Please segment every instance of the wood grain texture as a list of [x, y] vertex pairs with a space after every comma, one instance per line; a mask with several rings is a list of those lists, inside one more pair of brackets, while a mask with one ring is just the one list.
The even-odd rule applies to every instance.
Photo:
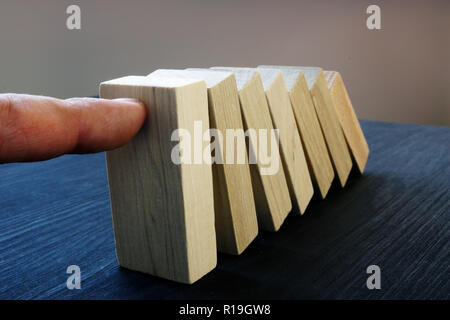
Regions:
[[[278, 233], [262, 232], [241, 256], [219, 254], [217, 268], [195, 283], [189, 286], [121, 268], [116, 261], [107, 177], [104, 154], [78, 155], [66, 155], [48, 161], [0, 164], [0, 299], [270, 299], [450, 299], [450, 255], [450, 217], [448, 205], [450, 198], [450, 157], [450, 128], [444, 127], [386, 123], [361, 120], [361, 126], [372, 150], [363, 175], [351, 175], [346, 188], [332, 188], [324, 201], [313, 201], [304, 216], [290, 215]], [[382, 290], [368, 290], [366, 286], [366, 267], [372, 264], [379, 265], [382, 272]], [[81, 268], [81, 290], [68, 290], [66, 268], [73, 263]]]
[[323, 200], [326, 196], [334, 178], [334, 173], [333, 168], [321, 127], [315, 109], [314, 104], [303, 73], [297, 70], [268, 66], [260, 66], [257, 68], [266, 69], [276, 69], [282, 71], [283, 75], [290, 98], [291, 104], [306, 156], [313, 181], [320, 193]]
[[[261, 169], [264, 165], [258, 160], [257, 164], [250, 165], [256, 208], [259, 222], [261, 229], [271, 231], [277, 231], [281, 226], [290, 211], [292, 207], [289, 191], [281, 159], [279, 162], [279, 169], [275, 174], [269, 175], [261, 175]], [[235, 74], [241, 107], [244, 118], [244, 125], [246, 129], [251, 128], [255, 130], [264, 129], [269, 132], [274, 129], [261, 78], [255, 69], [244, 68], [215, 67], [211, 69], [230, 71]], [[253, 147], [253, 151], [258, 149], [254, 147], [259, 145], [254, 136], [250, 136], [249, 142]]]
[[313, 195], [314, 191], [306, 160], [294, 115], [290, 102], [289, 95], [281, 71], [273, 69], [258, 69], [258, 72], [261, 76], [269, 107], [273, 122], [275, 128], [279, 129], [280, 150], [283, 161], [283, 165], [291, 196], [291, 198], [299, 209], [300, 214], [304, 213]]
[[[215, 209], [215, 225], [218, 250], [229, 254], [241, 254], [255, 238], [258, 233], [258, 226], [253, 195], [252, 185], [248, 163], [242, 164], [217, 164], [212, 164], [213, 176], [214, 201]], [[222, 147], [214, 151], [218, 153], [222, 150], [221, 159], [226, 159], [227, 153], [226, 147], [227, 143], [226, 129], [243, 129], [242, 118], [235, 78], [232, 73], [198, 69], [188, 70], [158, 69], [150, 75], [156, 76], [195, 79], [205, 81], [208, 93], [208, 100], [210, 127], [220, 130], [224, 139], [217, 144]]]
[[342, 78], [338, 71], [324, 71], [324, 75], [326, 79], [332, 100], [335, 108], [349, 148], [360, 172], [363, 173], [369, 154], [369, 148], [361, 128], [357, 117]]
[[315, 67], [304, 67], [282, 66], [278, 68], [292, 69], [302, 72], [304, 75], [313, 100], [314, 105], [330, 155], [335, 171], [339, 179], [341, 186], [344, 186], [350, 173], [352, 166], [351, 158], [339, 120], [329, 92], [328, 86], [321, 68]]
[[207, 96], [205, 82], [196, 80], [154, 77], [141, 77], [131, 76], [105, 82], [100, 85], [100, 96], [104, 98], [114, 98], [125, 97], [138, 99], [145, 103], [147, 110], [147, 121], [137, 135], [128, 144], [106, 153], [117, 258], [121, 266], [183, 283], [193, 283], [215, 267], [217, 262], [211, 164], [183, 164], [177, 165], [172, 162], [171, 153], [175, 143], [171, 143], [172, 131], [181, 128], [194, 132], [194, 121], [200, 121], [205, 129], [209, 128]]

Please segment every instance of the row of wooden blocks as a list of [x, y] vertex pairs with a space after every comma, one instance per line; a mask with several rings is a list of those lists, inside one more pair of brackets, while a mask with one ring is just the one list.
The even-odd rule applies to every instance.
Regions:
[[[277, 231], [290, 211], [303, 215], [315, 191], [325, 199], [334, 178], [344, 187], [353, 165], [362, 173], [368, 157], [369, 149], [340, 74], [315, 67], [260, 66], [256, 68], [239, 68], [217, 67], [208, 69], [158, 70], [147, 76], [130, 76], [104, 82], [100, 86], [100, 97], [105, 98], [136, 98], [145, 103], [147, 110], [147, 120], [138, 134], [123, 147], [107, 152], [107, 165], [116, 249], [119, 264], [124, 267], [184, 283], [193, 283], [214, 268], [217, 262], [217, 250], [230, 254], [241, 254], [258, 234], [258, 230]], [[214, 128], [223, 132], [229, 129], [278, 129], [280, 162], [278, 171], [271, 174], [261, 174], [265, 164], [260, 161], [252, 164], [247, 161], [235, 164], [175, 163], [171, 157], [174, 148], [173, 131], [182, 128], [194, 133], [194, 122], [200, 122], [203, 129]], [[250, 135], [246, 141], [247, 145], [257, 147], [258, 139]], [[228, 148], [215, 149], [225, 159]], [[226, 146], [228, 136], [216, 142]], [[201, 147], [213, 145], [207, 139]]]

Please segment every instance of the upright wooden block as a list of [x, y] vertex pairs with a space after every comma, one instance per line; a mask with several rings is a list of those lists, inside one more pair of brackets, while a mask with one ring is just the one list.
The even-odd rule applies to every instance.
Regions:
[[257, 69], [262, 79], [265, 92], [274, 125], [279, 130], [280, 148], [283, 161], [283, 166], [288, 184], [292, 200], [296, 202], [301, 214], [303, 214], [313, 195], [314, 191], [299, 133], [283, 76], [281, 71], [273, 69]]
[[173, 131], [182, 128], [193, 132], [196, 120], [205, 130], [209, 128], [207, 93], [204, 81], [155, 77], [146, 77], [130, 76], [105, 82], [100, 85], [100, 97], [105, 98], [114, 98], [125, 97], [138, 99], [145, 103], [148, 113], [146, 122], [136, 136], [124, 146], [108, 152], [106, 156], [117, 258], [121, 266], [183, 283], [193, 283], [215, 267], [217, 259], [214, 220], [213, 188], [211, 165], [206, 163], [198, 164], [174, 164], [171, 156], [175, 143], [170, 142]]
[[360, 172], [363, 173], [369, 154], [369, 148], [358, 120], [353, 107], [345, 86], [341, 76], [337, 71], [324, 71], [324, 73], [333, 102], [335, 108], [349, 148], [357, 165]]
[[[209, 110], [210, 127], [221, 132], [223, 139], [216, 141], [219, 147], [215, 151], [216, 160], [223, 163], [213, 163], [213, 178], [215, 213], [215, 222], [218, 250], [230, 254], [241, 254], [258, 234], [258, 226], [249, 167], [247, 162], [242, 164], [229, 164], [225, 163], [227, 156], [227, 137], [226, 133], [227, 129], [243, 130], [243, 126], [235, 77], [231, 72], [219, 72], [206, 69], [200, 70], [196, 69], [190, 70], [176, 70], [158, 69], [149, 76], [171, 77], [204, 80], [207, 86]], [[234, 155], [237, 151], [234, 146]]]
[[351, 158], [339, 120], [335, 108], [333, 104], [325, 77], [321, 68], [315, 67], [295, 67], [285, 66], [277, 68], [283, 68], [296, 70], [302, 72], [305, 76], [306, 81], [311, 94], [318, 117], [330, 154], [334, 168], [339, 178], [341, 186], [345, 185], [351, 170], [352, 164]]
[[[278, 152], [278, 170], [272, 174], [262, 174], [265, 166], [258, 157], [257, 164], [250, 165], [255, 201], [259, 224], [262, 229], [270, 231], [276, 231], [279, 229], [292, 207], [289, 191], [281, 159]], [[261, 78], [259, 74], [255, 69], [241, 68], [214, 67], [213, 70], [220, 70], [231, 71], [235, 74], [239, 96], [240, 103], [244, 118], [244, 126], [246, 130], [252, 129], [257, 131], [261, 129], [266, 130], [269, 132], [274, 129]], [[253, 135], [249, 135], [249, 143], [254, 151], [258, 149], [260, 140]]]
[[313, 181], [319, 189], [322, 198], [326, 197], [334, 177], [334, 172], [327, 148], [326, 144], [310, 93], [304, 76], [302, 72], [295, 70], [277, 67], [263, 66], [259, 66], [258, 69], [271, 69], [281, 70], [285, 81], [293, 111], [303, 145]]

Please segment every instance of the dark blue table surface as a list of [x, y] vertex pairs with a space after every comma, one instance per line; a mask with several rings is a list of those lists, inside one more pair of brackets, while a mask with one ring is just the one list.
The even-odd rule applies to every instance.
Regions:
[[[388, 299], [450, 299], [450, 216], [449, 208], [450, 148], [450, 128], [361, 121], [371, 152], [364, 176], [354, 173], [344, 190], [335, 185], [326, 199], [313, 201], [303, 217], [289, 216], [278, 233], [261, 233], [241, 256], [219, 254], [217, 268], [193, 285], [184, 285], [127, 270], [118, 266], [115, 254], [104, 154], [82, 155], [70, 155], [43, 162], [5, 164], [0, 166], [0, 299], [178, 299], [289, 298], [333, 299], [337, 298]], [[368, 290], [366, 286], [366, 267], [373, 264], [381, 267], [381, 290]], [[74, 264], [81, 267], [81, 290], [66, 289], [66, 267]]]

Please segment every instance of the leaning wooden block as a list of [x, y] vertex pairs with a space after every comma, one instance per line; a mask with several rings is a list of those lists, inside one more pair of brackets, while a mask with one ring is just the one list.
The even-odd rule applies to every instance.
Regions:
[[[227, 155], [227, 146], [233, 146], [231, 153], [236, 154], [238, 150], [233, 142], [229, 143], [227, 133], [231, 130], [243, 130], [243, 126], [236, 83], [234, 75], [229, 72], [221, 72], [209, 70], [178, 70], [158, 69], [149, 76], [157, 76], [198, 79], [206, 82], [208, 96], [210, 127], [217, 130], [217, 135], [221, 134], [221, 140], [218, 136], [214, 136], [213, 149], [213, 178], [215, 213], [215, 222], [218, 250], [225, 253], [234, 254], [241, 254], [258, 234], [258, 226], [254, 201], [250, 171], [247, 161], [243, 163], [226, 163]], [[248, 155], [245, 154], [245, 161]]]
[[[325, 141], [309, 90], [304, 76], [302, 72], [296, 70], [273, 67], [277, 70], [281, 70], [285, 81], [293, 111], [303, 145], [313, 181], [318, 188], [322, 197], [325, 198], [334, 178], [334, 172]], [[257, 68], [266, 68], [271, 69], [270, 67], [261, 66]]]
[[305, 156], [288, 93], [281, 71], [273, 69], [257, 69], [262, 79], [270, 111], [275, 128], [279, 129], [280, 149], [286, 176], [292, 200], [296, 202], [301, 214], [303, 214], [312, 197], [314, 192]]
[[283, 66], [278, 68], [292, 69], [298, 71], [303, 72], [314, 103], [316, 111], [330, 154], [334, 168], [339, 178], [341, 186], [345, 185], [351, 170], [352, 164], [351, 158], [339, 120], [329, 92], [328, 86], [321, 68], [315, 67], [299, 67]]
[[[114, 98], [125, 97], [138, 99], [145, 103], [148, 113], [146, 122], [137, 135], [123, 147], [107, 152], [106, 156], [117, 257], [120, 265], [127, 268], [184, 283], [193, 283], [215, 267], [217, 259], [214, 220], [213, 190], [211, 165], [204, 162], [200, 164], [177, 163], [175, 144], [171, 139], [178, 136], [175, 130], [182, 129], [193, 132], [195, 127], [201, 126], [206, 131], [209, 127], [207, 93], [205, 83], [197, 80], [130, 76], [105, 82], [100, 85], [100, 97], [105, 98]], [[186, 160], [188, 155], [183, 154], [181, 159]]]
[[341, 76], [337, 71], [324, 71], [324, 74], [327, 81], [333, 103], [335, 108], [348, 145], [351, 152], [360, 172], [363, 173], [369, 154], [369, 148], [359, 123], [347, 91]]
[[[278, 141], [274, 142], [272, 138], [275, 134], [260, 74], [254, 70], [256, 69], [240, 68], [213, 67], [214, 70], [222, 70], [231, 71], [235, 74], [239, 96], [240, 103], [244, 118], [244, 125], [248, 133], [253, 130], [256, 134], [248, 134], [250, 147], [253, 151], [250, 155], [251, 158], [256, 158], [255, 164], [251, 164], [250, 166], [258, 220], [261, 228], [270, 231], [276, 231], [279, 229], [292, 207], [291, 201], [278, 146]], [[271, 155], [270, 162], [266, 164], [262, 156], [266, 153]], [[266, 137], [266, 143], [261, 139]]]

